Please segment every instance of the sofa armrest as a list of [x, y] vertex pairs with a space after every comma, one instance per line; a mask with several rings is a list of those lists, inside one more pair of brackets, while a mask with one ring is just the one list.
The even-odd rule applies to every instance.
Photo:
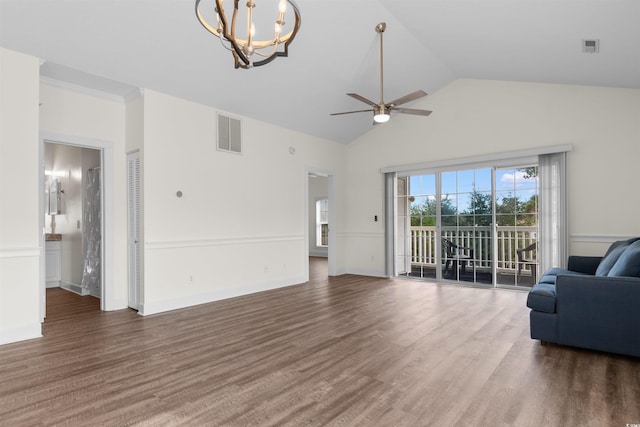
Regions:
[[640, 278], [630, 277], [581, 276], [569, 275], [558, 275], [556, 283], [556, 312], [558, 316], [558, 336], [560, 341], [567, 344], [610, 352], [640, 356], [640, 336], [637, 332], [640, 328]]
[[568, 264], [567, 269], [573, 271], [591, 275], [594, 275], [603, 257], [591, 256], [569, 256], [568, 260]]

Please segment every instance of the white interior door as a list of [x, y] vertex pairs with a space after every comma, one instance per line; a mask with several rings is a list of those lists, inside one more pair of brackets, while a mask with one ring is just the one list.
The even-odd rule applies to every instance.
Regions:
[[128, 208], [128, 291], [129, 289], [128, 303], [129, 307], [137, 310], [141, 309], [142, 299], [141, 266], [140, 246], [141, 228], [141, 173], [139, 152], [134, 152], [127, 155]]

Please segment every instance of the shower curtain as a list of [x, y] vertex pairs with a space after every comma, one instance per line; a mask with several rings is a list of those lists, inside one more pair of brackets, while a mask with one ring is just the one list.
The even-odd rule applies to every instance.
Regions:
[[83, 294], [88, 293], [99, 298], [101, 297], [101, 205], [101, 200], [100, 179], [101, 175], [100, 168], [89, 169], [86, 176], [85, 185], [85, 194], [83, 212], [83, 224], [84, 222], [83, 235], [84, 261], [82, 282]]

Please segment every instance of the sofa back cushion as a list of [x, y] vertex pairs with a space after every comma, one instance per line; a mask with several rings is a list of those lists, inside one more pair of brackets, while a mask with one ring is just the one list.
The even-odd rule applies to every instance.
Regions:
[[617, 276], [640, 277], [640, 239], [627, 247], [624, 250], [608, 273], [608, 276]]
[[618, 260], [622, 253], [627, 249], [628, 245], [619, 245], [607, 252], [599, 264], [594, 275], [599, 276], [607, 276], [612, 268]]
[[627, 240], [621, 241], [617, 241], [611, 244], [601, 261], [597, 268], [595, 275], [598, 276], [607, 276], [612, 268], [626, 249], [629, 246], [635, 242], [640, 240], [640, 238], [633, 238]]

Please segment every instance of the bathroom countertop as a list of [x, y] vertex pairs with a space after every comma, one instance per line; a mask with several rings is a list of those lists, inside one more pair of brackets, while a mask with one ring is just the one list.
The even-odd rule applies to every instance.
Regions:
[[61, 241], [63, 235], [59, 234], [46, 233], [45, 236], [45, 240], [48, 241]]

